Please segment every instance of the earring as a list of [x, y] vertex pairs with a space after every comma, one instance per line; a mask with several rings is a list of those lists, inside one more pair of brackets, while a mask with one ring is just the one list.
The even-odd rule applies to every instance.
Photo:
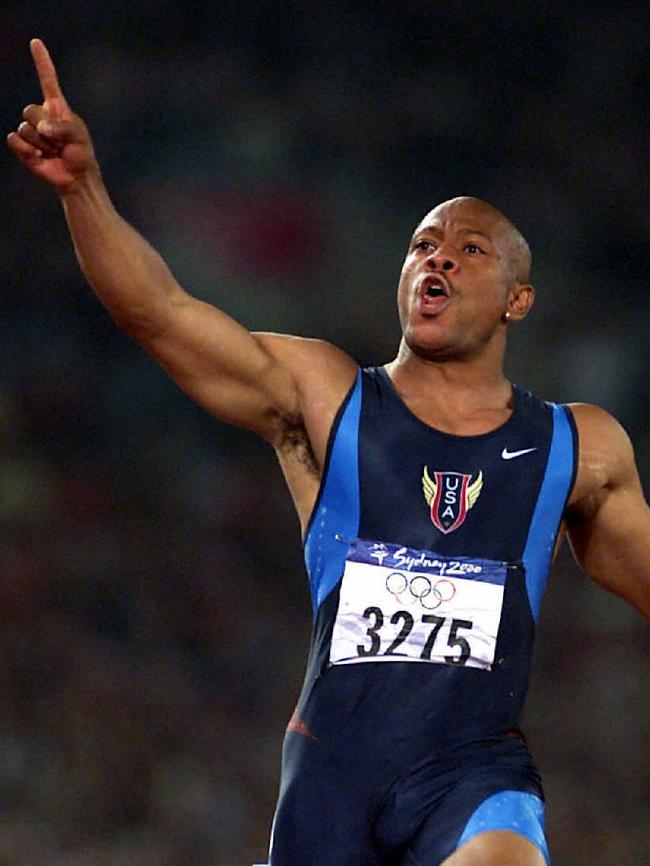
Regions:
[[506, 311], [504, 314], [503, 318], [505, 322], [508, 322], [510, 320], [511, 316], [511, 315], [510, 311]]

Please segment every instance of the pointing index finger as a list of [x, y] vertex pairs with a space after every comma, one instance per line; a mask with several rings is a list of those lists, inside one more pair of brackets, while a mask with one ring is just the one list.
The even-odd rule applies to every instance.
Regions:
[[[30, 41], [30, 49], [39, 80], [45, 103], [47, 104], [52, 100], [60, 100], [65, 104], [65, 100], [58, 81], [57, 73], [48, 51], [42, 40], [35, 38]], [[61, 103], [53, 103], [56, 105]]]

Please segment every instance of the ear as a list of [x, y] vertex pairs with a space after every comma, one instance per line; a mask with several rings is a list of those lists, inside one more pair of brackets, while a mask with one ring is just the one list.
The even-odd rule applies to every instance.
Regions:
[[511, 321], [519, 321], [525, 318], [533, 305], [535, 297], [535, 291], [532, 285], [526, 284], [515, 283], [513, 287], [510, 289], [506, 303], [506, 312], [510, 314], [507, 318]]

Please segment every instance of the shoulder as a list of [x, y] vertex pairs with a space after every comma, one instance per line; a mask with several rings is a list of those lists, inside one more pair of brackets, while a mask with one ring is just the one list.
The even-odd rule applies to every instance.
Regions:
[[336, 378], [352, 380], [356, 374], [358, 366], [348, 353], [324, 340], [267, 332], [256, 332], [252, 334], [268, 353], [290, 370], [299, 381], [316, 372], [321, 375], [324, 373]]
[[587, 497], [592, 496], [600, 490], [611, 489], [623, 485], [636, 475], [633, 447], [627, 432], [614, 416], [602, 408], [591, 404], [573, 403], [566, 405], [574, 419], [578, 437], [578, 470], [570, 504], [574, 504]]
[[617, 419], [607, 411], [600, 407], [592, 404], [576, 403], [571, 403], [566, 405], [572, 414], [576, 425], [581, 450], [586, 450], [590, 453], [597, 453], [608, 460], [620, 460], [629, 457], [632, 452], [632, 446], [628, 435], [623, 427]]
[[325, 408], [340, 404], [354, 382], [359, 368], [356, 362], [343, 350], [324, 340], [292, 336], [282, 334], [257, 332], [254, 335], [266, 351], [289, 373], [297, 388], [302, 412], [308, 414], [310, 406]]
[[294, 441], [296, 435], [306, 436], [315, 454], [317, 462], [322, 465], [329, 435], [335, 416], [356, 378], [359, 368], [356, 362], [346, 352], [326, 341], [280, 334], [257, 332], [254, 336], [270, 356], [289, 373], [297, 391], [298, 407], [295, 416], [282, 418], [271, 439], [278, 450]]

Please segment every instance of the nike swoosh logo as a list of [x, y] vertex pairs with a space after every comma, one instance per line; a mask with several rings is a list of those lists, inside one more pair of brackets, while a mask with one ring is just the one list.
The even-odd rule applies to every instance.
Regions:
[[505, 446], [500, 454], [503, 460], [508, 460], [536, 451], [537, 447], [528, 448], [516, 451], [509, 451]]

